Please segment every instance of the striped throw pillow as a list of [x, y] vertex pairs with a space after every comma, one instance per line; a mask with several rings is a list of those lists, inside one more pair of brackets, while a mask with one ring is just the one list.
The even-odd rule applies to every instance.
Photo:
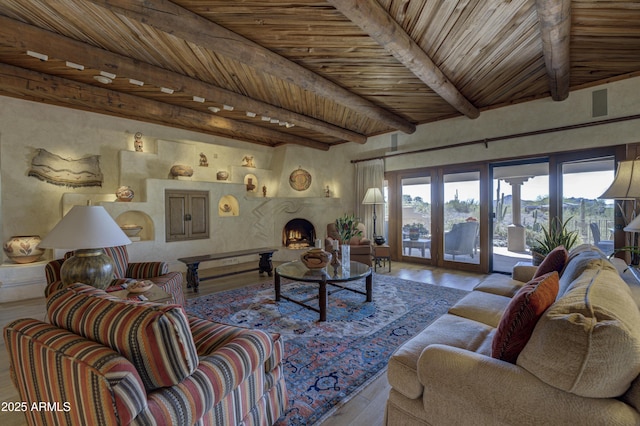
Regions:
[[180, 306], [128, 301], [118, 299], [101, 290], [82, 284], [74, 284], [50, 295], [47, 301], [47, 310], [50, 322], [55, 325], [111, 348], [127, 358], [136, 368], [145, 386], [148, 391], [177, 384], [194, 372], [198, 365], [198, 356], [186, 316]]

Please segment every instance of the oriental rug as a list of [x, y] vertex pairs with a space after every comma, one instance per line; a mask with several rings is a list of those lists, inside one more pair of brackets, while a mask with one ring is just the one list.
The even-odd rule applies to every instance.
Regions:
[[[317, 425], [386, 370], [388, 360], [396, 348], [415, 335], [444, 313], [467, 292], [462, 290], [442, 287], [374, 274], [373, 281], [373, 302], [367, 303], [364, 295], [346, 291], [337, 292], [328, 296], [327, 322], [318, 322], [319, 313], [285, 300], [276, 303], [272, 279], [242, 288], [208, 295], [187, 301], [186, 310], [191, 314], [217, 322], [261, 329], [284, 335], [284, 369], [289, 401], [288, 410], [276, 425]], [[317, 285], [283, 280], [282, 293], [300, 300], [317, 294]], [[348, 283], [356, 288], [364, 289], [364, 280]]]

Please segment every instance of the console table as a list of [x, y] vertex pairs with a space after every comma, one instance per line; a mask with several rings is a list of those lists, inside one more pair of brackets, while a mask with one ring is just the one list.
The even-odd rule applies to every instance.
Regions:
[[[275, 248], [258, 248], [251, 249], [203, 255], [197, 256], [187, 257], [176, 259], [186, 264], [187, 268], [187, 288], [193, 288], [193, 292], [198, 292], [200, 280], [207, 280], [256, 270], [260, 273], [267, 272], [268, 276], [272, 276], [273, 267], [271, 259], [274, 252], [279, 250]], [[258, 254], [260, 258], [258, 263], [258, 267], [208, 276], [200, 278], [198, 272], [199, 264], [203, 262], [244, 256]]]

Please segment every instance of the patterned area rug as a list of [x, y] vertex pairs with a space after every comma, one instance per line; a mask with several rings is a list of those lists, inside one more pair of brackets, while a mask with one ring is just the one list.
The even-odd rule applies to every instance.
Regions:
[[[288, 390], [289, 409], [276, 425], [311, 425], [318, 424], [384, 371], [390, 356], [397, 347], [423, 329], [468, 292], [374, 274], [373, 281], [373, 302], [366, 304], [364, 295], [346, 291], [337, 292], [328, 296], [327, 322], [318, 322], [319, 313], [285, 300], [275, 303], [272, 279], [242, 288], [188, 300], [186, 310], [192, 314], [215, 321], [261, 329], [282, 334], [285, 340], [284, 372]], [[317, 285], [283, 280], [282, 294], [301, 300], [317, 294]], [[349, 284], [364, 291], [364, 279]], [[328, 285], [329, 292], [337, 289]], [[317, 301], [310, 302], [317, 307]]]

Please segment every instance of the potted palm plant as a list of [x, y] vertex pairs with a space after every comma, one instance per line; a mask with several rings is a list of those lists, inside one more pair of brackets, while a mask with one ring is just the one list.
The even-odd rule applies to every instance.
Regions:
[[558, 217], [554, 217], [551, 221], [548, 229], [542, 226], [543, 236], [535, 239], [535, 244], [531, 246], [530, 250], [532, 254], [532, 263], [534, 266], [538, 266], [546, 256], [550, 252], [557, 247], [562, 245], [568, 250], [569, 250], [576, 245], [578, 237], [578, 231], [569, 231], [567, 228], [568, 222], [573, 218], [568, 218], [565, 222], [561, 222]]

